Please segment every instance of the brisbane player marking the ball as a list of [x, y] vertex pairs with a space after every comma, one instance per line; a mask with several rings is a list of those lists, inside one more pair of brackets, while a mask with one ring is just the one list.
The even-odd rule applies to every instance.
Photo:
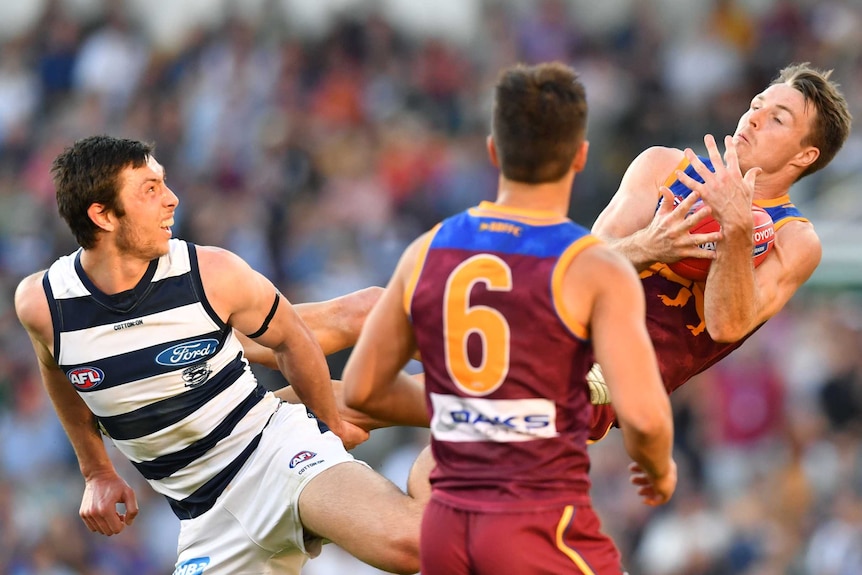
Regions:
[[[761, 264], [770, 250], [774, 242], [774, 225], [771, 217], [767, 211], [754, 203], [751, 208], [754, 219], [752, 262], [755, 268]], [[689, 257], [668, 264], [669, 268], [675, 273], [687, 279], [698, 281], [705, 281], [707, 277], [710, 266], [712, 260], [707, 258]], [[720, 232], [720, 224], [710, 215], [689, 229], [689, 234]], [[688, 213], [687, 218], [704, 208], [705, 204], [699, 199]], [[704, 244], [699, 244], [698, 248], [715, 251], [716, 242], [709, 242]]]
[[[740, 119], [734, 134], [725, 138], [723, 157], [712, 135], [704, 137], [708, 157], [699, 157], [690, 149], [651, 147], [640, 154], [629, 166], [614, 197], [596, 221], [591, 231], [625, 254], [640, 273], [647, 300], [647, 326], [655, 347], [666, 390], [671, 392], [739, 347], [750, 334], [782, 308], [819, 265], [822, 247], [813, 226], [790, 200], [790, 188], [796, 181], [827, 166], [847, 139], [852, 121], [845, 99], [828, 71], [817, 70], [805, 63], [786, 66], [764, 91], [756, 95]], [[591, 440], [603, 438], [616, 419], [598, 367], [588, 376], [594, 407]], [[773, 220], [774, 242], [769, 254], [756, 269], [751, 262], [755, 245], [753, 204], [762, 207]], [[710, 262], [706, 281], [694, 281], [674, 272], [668, 265], [693, 256]], [[713, 218], [721, 229], [706, 232], [695, 229], [707, 218]], [[686, 217], [697, 200], [702, 200], [705, 207]], [[714, 251], [699, 247], [714, 241]]]

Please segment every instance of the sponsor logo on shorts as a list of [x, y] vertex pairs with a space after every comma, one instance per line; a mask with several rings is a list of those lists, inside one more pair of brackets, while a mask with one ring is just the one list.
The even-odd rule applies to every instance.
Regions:
[[198, 575], [204, 573], [210, 562], [210, 557], [202, 557], [200, 558], [194, 558], [177, 565], [172, 575]]
[[289, 467], [292, 469], [304, 462], [316, 457], [316, 453], [309, 451], [305, 450], [298, 453], [292, 457]]
[[218, 346], [218, 340], [209, 338], [186, 342], [175, 345], [160, 352], [156, 357], [156, 362], [161, 365], [168, 366], [182, 366], [200, 362], [202, 360], [214, 354]]
[[97, 367], [81, 367], [69, 370], [66, 374], [71, 383], [78, 389], [82, 390], [86, 390], [94, 388], [104, 381], [104, 372]]

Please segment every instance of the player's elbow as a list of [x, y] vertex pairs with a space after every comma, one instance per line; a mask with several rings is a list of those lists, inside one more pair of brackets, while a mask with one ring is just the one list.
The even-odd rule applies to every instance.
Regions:
[[367, 414], [372, 412], [376, 398], [373, 392], [373, 387], [369, 382], [365, 381], [349, 371], [345, 371], [343, 383], [343, 401], [345, 406], [350, 409]]
[[738, 322], [716, 321], [707, 321], [706, 328], [709, 335], [712, 340], [718, 343], [734, 343], [745, 337], [750, 330], [748, 324], [742, 324]]
[[370, 395], [366, 392], [351, 378], [349, 373], [345, 372], [343, 386], [343, 395], [344, 403], [348, 408], [360, 411], [364, 411], [368, 404]]

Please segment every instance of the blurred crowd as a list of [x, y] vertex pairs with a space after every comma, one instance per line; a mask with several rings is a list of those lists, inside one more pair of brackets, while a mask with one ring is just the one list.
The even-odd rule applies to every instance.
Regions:
[[[494, 195], [497, 176], [485, 157], [492, 87], [499, 69], [512, 63], [563, 60], [578, 69], [589, 93], [589, 169], [576, 180], [571, 218], [588, 227], [613, 193], [627, 164], [651, 144], [700, 148], [704, 133], [730, 134], [751, 100], [785, 64], [801, 60], [835, 71], [856, 118], [862, 117], [862, 4], [854, 0], [710, 0], [693, 9], [686, 0], [633, 0], [599, 4], [573, 0], [466, 0], [452, 4], [474, 16], [467, 36], [404, 26], [411, 4], [421, 20], [424, 2], [344, 1], [312, 30], [296, 26], [288, 2], [266, 2], [256, 18], [240, 9], [241, 2], [213, 2], [220, 10], [166, 41], [136, 1], [35, 1], [36, 17], [0, 37], [0, 386], [0, 573], [12, 575], [153, 575], [172, 571], [177, 525], [167, 505], [126, 464], [116, 461], [136, 490], [142, 512], [132, 529], [110, 539], [88, 533], [76, 514], [83, 486], [73, 454], [39, 381], [32, 350], [11, 306], [17, 281], [77, 247], [57, 215], [49, 169], [53, 156], [77, 138], [99, 133], [152, 141], [180, 202], [174, 236], [232, 249], [274, 281], [292, 301], [320, 300], [386, 281], [405, 245], [439, 219]], [[658, 510], [641, 506], [631, 488], [618, 432], [592, 448], [595, 505], [629, 561], [631, 575], [849, 575], [862, 573], [862, 303], [856, 285], [818, 284], [803, 291], [734, 355], [674, 394], [680, 488], [671, 504]], [[862, 137], [854, 135], [830, 167], [795, 186], [792, 197], [817, 226], [862, 218], [862, 202], [855, 195]], [[356, 453], [402, 485], [413, 456], [428, 436], [423, 431], [378, 431]], [[329, 548], [303, 572], [319, 575], [374, 573]], [[268, 386], [281, 385], [278, 375], [259, 373]], [[330, 365], [337, 376], [345, 358], [339, 353]]]

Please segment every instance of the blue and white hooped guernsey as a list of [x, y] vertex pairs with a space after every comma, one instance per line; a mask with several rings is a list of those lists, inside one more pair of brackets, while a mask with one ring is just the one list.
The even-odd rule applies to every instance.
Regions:
[[216, 315], [204, 295], [194, 245], [173, 238], [167, 254], [152, 261], [144, 277], [134, 289], [110, 296], [95, 288], [80, 265], [81, 250], [56, 260], [42, 280], [49, 301], [54, 329], [54, 358], [97, 419], [103, 431], [157, 491], [166, 497], [180, 520], [195, 517], [208, 510], [256, 447], [263, 430], [280, 401], [257, 384], [231, 328]]

